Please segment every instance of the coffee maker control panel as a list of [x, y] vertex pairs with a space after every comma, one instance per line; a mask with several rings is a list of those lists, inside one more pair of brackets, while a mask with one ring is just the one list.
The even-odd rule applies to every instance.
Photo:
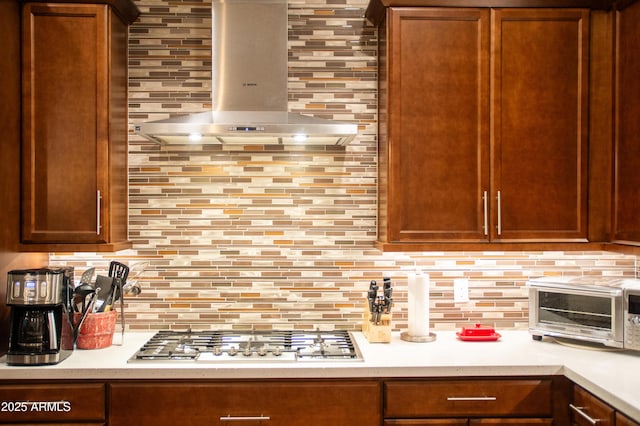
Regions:
[[65, 303], [65, 299], [63, 295], [64, 285], [64, 271], [52, 269], [34, 269], [32, 270], [18, 270], [10, 271], [8, 275], [8, 284], [11, 288], [7, 293], [7, 305], [13, 306], [20, 305], [52, 305]]

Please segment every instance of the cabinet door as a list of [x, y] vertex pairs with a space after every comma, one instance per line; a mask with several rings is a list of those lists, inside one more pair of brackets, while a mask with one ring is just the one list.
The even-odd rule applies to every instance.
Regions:
[[469, 424], [467, 419], [388, 419], [384, 421], [384, 426], [466, 426]]
[[589, 14], [588, 10], [538, 9], [498, 9], [492, 11], [492, 100], [491, 104], [492, 134], [492, 241], [587, 241], [587, 150], [589, 35]]
[[616, 426], [638, 426], [638, 423], [635, 422], [629, 418], [618, 412], [616, 412], [615, 423]]
[[0, 386], [0, 424], [34, 424], [56, 422], [56, 424], [104, 424], [105, 418], [105, 384], [59, 384], [8, 385]]
[[617, 102], [615, 110], [616, 117], [615, 160], [615, 180], [613, 226], [613, 240], [619, 242], [631, 242], [640, 244], [640, 175], [640, 140], [638, 136], [640, 132], [640, 80], [638, 76], [640, 72], [640, 56], [637, 52], [637, 47], [640, 43], [640, 3], [637, 2], [618, 12], [616, 21], [617, 25], [616, 92], [615, 98]]
[[422, 418], [445, 417], [533, 417], [540, 418], [552, 416], [551, 397], [551, 381], [534, 379], [528, 380], [451, 380], [385, 381], [384, 386], [385, 395], [384, 404], [384, 417], [389, 418]]
[[471, 419], [469, 423], [470, 426], [488, 426], [492, 425], [507, 426], [553, 426], [553, 419]]
[[388, 163], [388, 212], [386, 236], [389, 242], [442, 241], [486, 241], [484, 196], [488, 188], [488, 97], [489, 11], [480, 9], [390, 8], [388, 12], [388, 127], [387, 132], [388, 156], [382, 163]]
[[149, 425], [158, 426], [193, 425], [262, 424], [290, 426], [301, 425], [381, 425], [381, 395], [379, 383], [374, 381], [341, 381], [285, 382], [254, 381], [250, 382], [200, 383], [158, 383], [110, 384], [109, 421], [110, 426]]
[[573, 402], [570, 406], [571, 412], [571, 421], [573, 426], [591, 426], [596, 423], [599, 426], [613, 426], [615, 421], [614, 416], [614, 409], [578, 386], [574, 386]]
[[22, 242], [27, 244], [48, 243], [109, 243], [126, 240], [127, 174], [126, 81], [127, 27], [106, 4], [76, 4], [26, 3], [23, 8], [22, 51], [23, 142], [22, 163]]

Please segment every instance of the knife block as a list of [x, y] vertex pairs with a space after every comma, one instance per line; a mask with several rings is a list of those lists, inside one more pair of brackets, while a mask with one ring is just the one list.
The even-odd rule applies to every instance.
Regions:
[[370, 343], [389, 343], [391, 340], [391, 324], [392, 314], [382, 314], [379, 324], [375, 324], [371, 322], [372, 313], [369, 310], [369, 304], [366, 300], [363, 307], [364, 308], [362, 327], [362, 331], [364, 335]]

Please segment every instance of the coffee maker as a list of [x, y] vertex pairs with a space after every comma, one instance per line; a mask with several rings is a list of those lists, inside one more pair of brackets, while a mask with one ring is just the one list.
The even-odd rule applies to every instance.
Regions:
[[67, 358], [73, 352], [73, 331], [71, 318], [73, 267], [49, 268], [15, 270], [8, 272], [7, 287], [7, 305], [11, 307], [9, 345], [6, 361], [8, 365], [38, 365], [55, 364]]

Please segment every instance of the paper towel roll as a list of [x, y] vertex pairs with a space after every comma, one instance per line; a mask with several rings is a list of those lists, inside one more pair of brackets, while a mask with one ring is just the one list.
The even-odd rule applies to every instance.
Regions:
[[408, 335], [415, 337], [422, 337], [429, 336], [429, 292], [430, 282], [429, 275], [420, 273], [419, 274], [411, 273], [408, 278]]

